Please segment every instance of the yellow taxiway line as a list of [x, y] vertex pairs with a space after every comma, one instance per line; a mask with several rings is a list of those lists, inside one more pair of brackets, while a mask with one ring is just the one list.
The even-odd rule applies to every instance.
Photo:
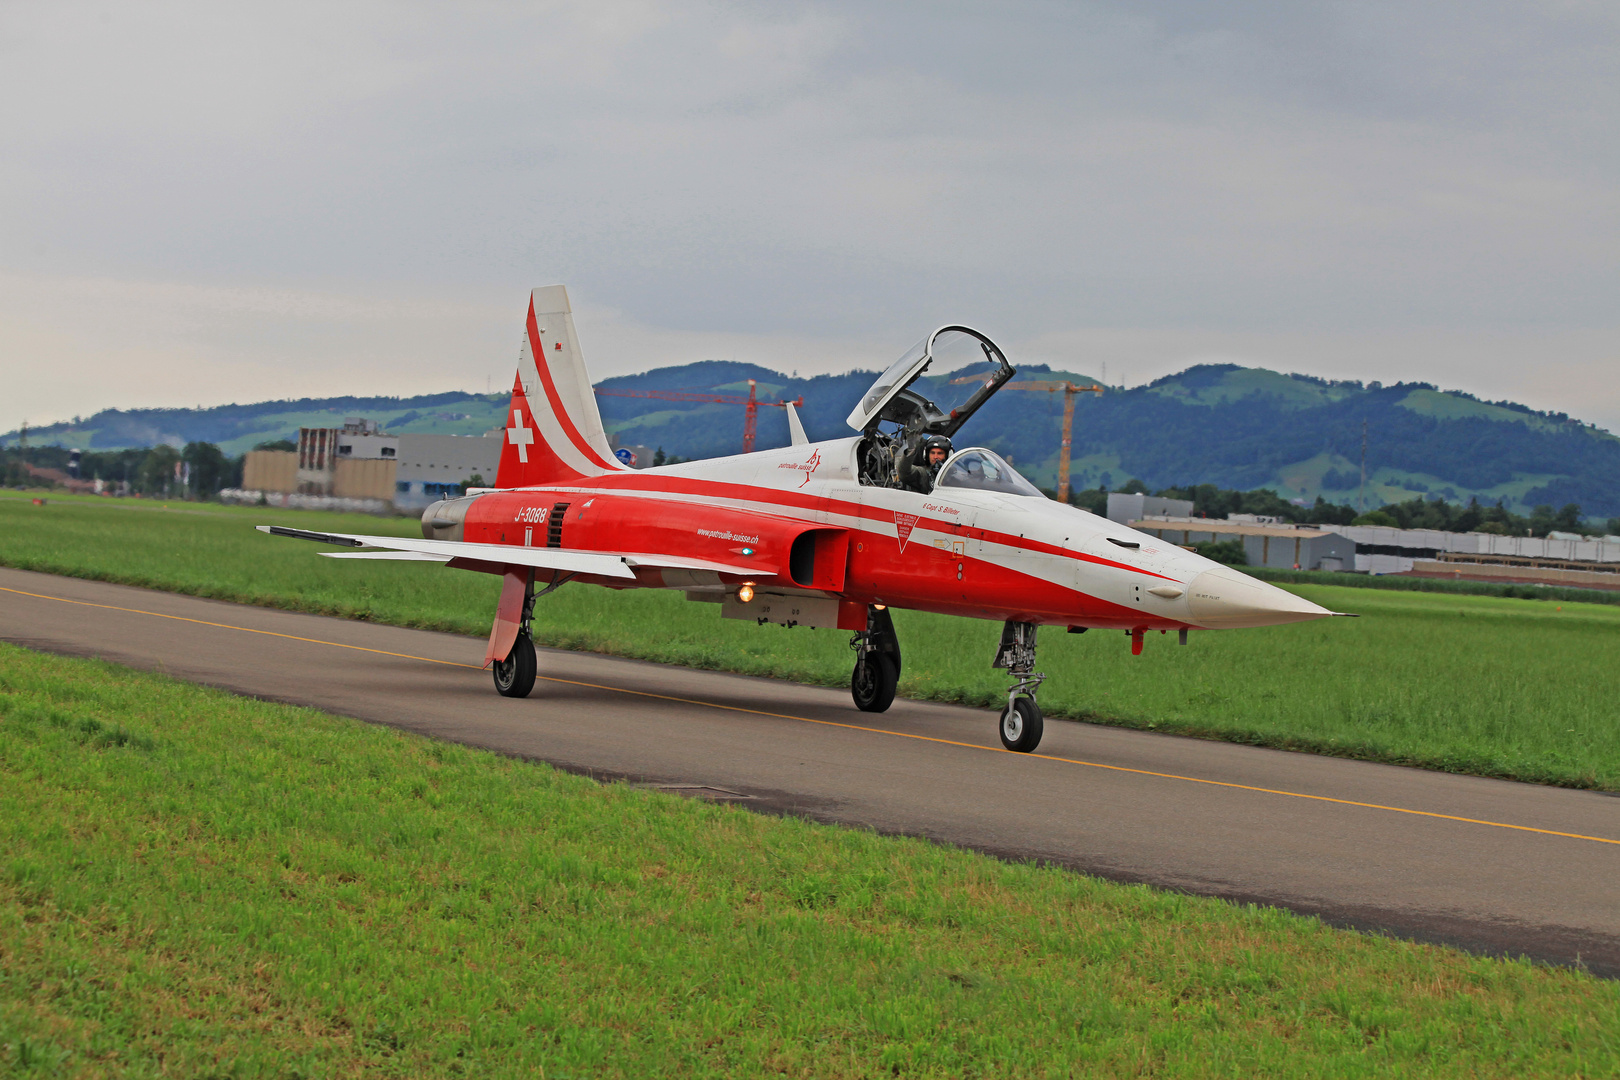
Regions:
[[[1037, 753], [1020, 753], [1000, 747], [775, 712], [556, 677], [538, 675], [544, 681], [709, 708], [915, 740], [1150, 777], [1464, 823], [1620, 846], [1620, 840], [1373, 803], [1107, 764]], [[483, 666], [432, 658], [151, 611], [71, 599], [0, 587], [0, 592], [75, 605], [136, 614], [350, 650], [472, 670], [483, 670]]]

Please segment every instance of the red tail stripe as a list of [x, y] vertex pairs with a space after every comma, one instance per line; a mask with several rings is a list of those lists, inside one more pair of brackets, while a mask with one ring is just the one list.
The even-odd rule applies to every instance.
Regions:
[[592, 462], [615, 472], [623, 466], [615, 460], [612, 464], [605, 460], [590, 446], [577, 429], [567, 409], [562, 406], [558, 392], [550, 373], [543, 343], [540, 339], [534, 306], [532, 298], [527, 319], [527, 331], [540, 380], [553, 413], [574, 446]]

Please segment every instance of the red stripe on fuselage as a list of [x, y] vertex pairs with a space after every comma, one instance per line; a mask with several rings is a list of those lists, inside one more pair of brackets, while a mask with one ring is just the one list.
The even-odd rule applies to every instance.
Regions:
[[[790, 581], [787, 563], [794, 538], [807, 531], [848, 528], [792, 516], [665, 497], [642, 498], [632, 492], [600, 492], [560, 485], [491, 494], [465, 519], [467, 541], [508, 545], [549, 524], [553, 500], [568, 499], [570, 508], [563, 522], [562, 546], [591, 551], [667, 553], [731, 564], [759, 561], [749, 570], [719, 571], [719, 581], [747, 580], [762, 587], [817, 587], [811, 582]], [[1090, 594], [1039, 574], [1039, 567], [1022, 567], [914, 541], [903, 552], [882, 533], [856, 528], [849, 552], [849, 573], [835, 594], [855, 601], [991, 619], [1111, 627], [1177, 628], [1185, 624]], [[617, 588], [668, 586], [660, 572], [638, 568], [636, 586], [616, 579], [580, 579]]]
[[532, 297], [527, 319], [527, 331], [529, 336], [531, 351], [536, 360], [536, 368], [551, 409], [566, 435], [578, 450], [594, 463], [612, 471], [623, 469], [622, 463], [615, 461], [610, 464], [592, 449], [576, 427], [568, 410], [561, 405], [560, 397], [550, 373], [544, 345], [540, 338]]
[[[685, 477], [651, 476], [626, 472], [608, 476], [590, 478], [589, 492], [636, 491], [654, 495], [665, 493], [732, 498], [741, 501], [794, 507], [810, 511], [828, 509], [832, 512], [876, 522], [893, 523], [893, 511], [823, 496], [804, 495], [727, 482]], [[1114, 568], [1180, 584], [1177, 579], [1109, 559], [1035, 540], [977, 527], [959, 529], [964, 537]], [[918, 514], [918, 524], [928, 527], [936, 525], [955, 526], [950, 520]]]

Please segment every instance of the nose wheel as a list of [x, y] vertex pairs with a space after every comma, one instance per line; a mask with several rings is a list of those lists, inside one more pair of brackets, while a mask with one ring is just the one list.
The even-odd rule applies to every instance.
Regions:
[[1043, 715], [1034, 698], [1019, 697], [1011, 700], [1000, 716], [999, 732], [1002, 745], [1008, 750], [1018, 752], [1032, 752], [1039, 744], [1043, 734]]
[[1039, 686], [1046, 676], [1033, 670], [1036, 654], [1036, 625], [1032, 623], [1007, 621], [992, 667], [1005, 668], [1015, 681], [1008, 691], [1007, 705], [999, 716], [999, 733], [1003, 746], [1010, 751], [1025, 753], [1034, 751], [1042, 740], [1044, 726], [1042, 713], [1036, 700]]

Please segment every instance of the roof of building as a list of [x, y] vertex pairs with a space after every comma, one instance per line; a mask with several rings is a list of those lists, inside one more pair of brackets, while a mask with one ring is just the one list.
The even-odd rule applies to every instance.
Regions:
[[1151, 518], [1129, 522], [1130, 527], [1139, 530], [1162, 530], [1168, 532], [1178, 531], [1249, 536], [1275, 536], [1299, 538], [1313, 538], [1337, 534], [1327, 530], [1309, 526], [1275, 525], [1258, 525], [1230, 522], [1219, 519], [1185, 518]]

